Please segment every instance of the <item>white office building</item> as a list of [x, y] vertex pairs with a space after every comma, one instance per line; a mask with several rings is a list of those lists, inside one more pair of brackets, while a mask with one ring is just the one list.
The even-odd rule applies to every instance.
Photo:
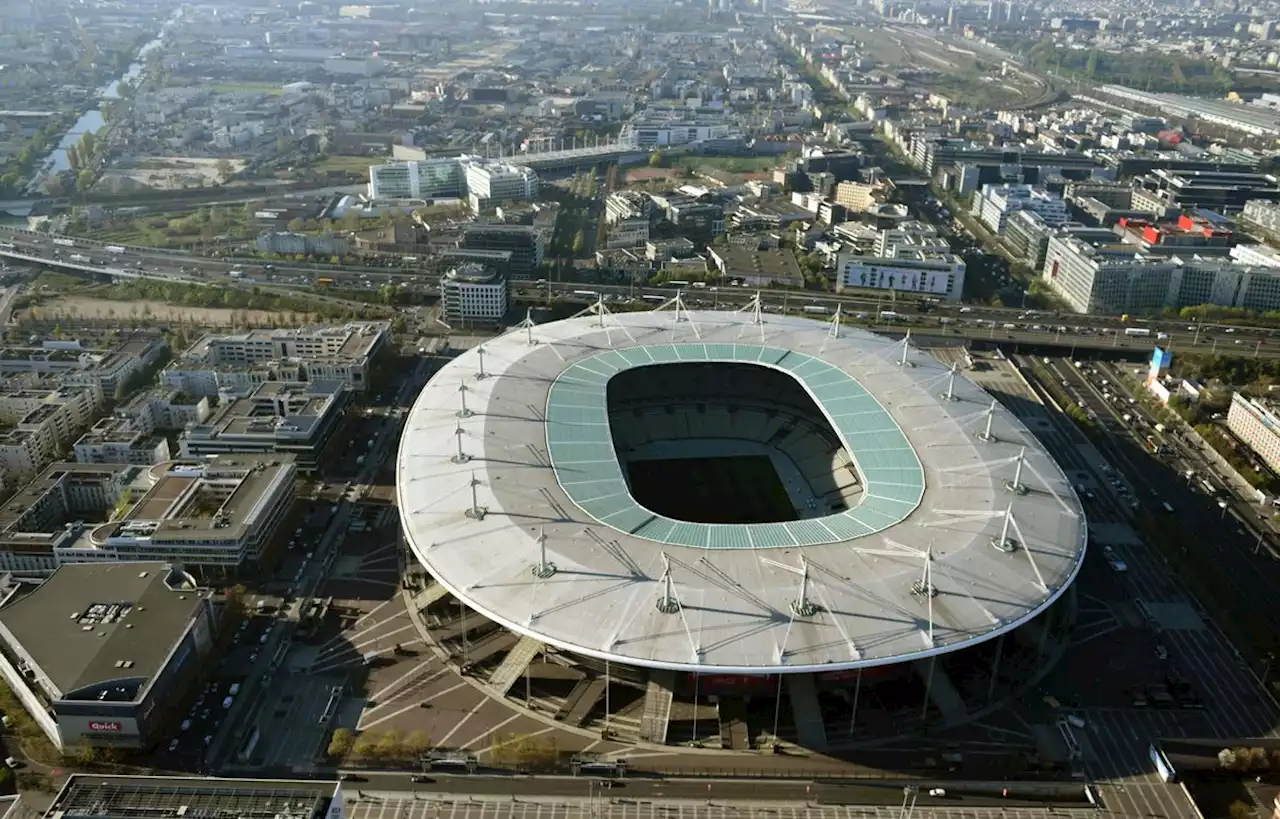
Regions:
[[508, 309], [508, 296], [507, 283], [501, 275], [479, 264], [472, 263], [458, 266], [441, 278], [441, 307], [443, 320], [453, 326], [492, 325], [501, 323]]
[[1193, 253], [1182, 256], [1157, 255], [1135, 250], [1134, 246], [1119, 242], [1095, 245], [1067, 233], [1049, 238], [1042, 279], [1077, 312], [1091, 314], [1151, 313], [1170, 308], [1210, 304], [1260, 311], [1280, 310], [1280, 269], [1269, 265], [1243, 264], [1231, 258], [1198, 256]]
[[1228, 429], [1245, 444], [1274, 471], [1280, 472], [1280, 418], [1269, 404], [1259, 400], [1250, 399], [1239, 393], [1234, 393], [1227, 417]]
[[996, 234], [1002, 234], [1008, 217], [1021, 210], [1028, 210], [1039, 214], [1046, 224], [1056, 227], [1065, 224], [1068, 219], [1067, 207], [1063, 199], [1039, 187], [1022, 184], [986, 185], [974, 196], [971, 214]]
[[453, 158], [394, 162], [370, 167], [369, 195], [371, 199], [410, 200], [451, 199], [470, 199], [473, 206], [517, 200], [530, 200], [536, 197], [539, 187], [537, 174], [531, 168], [481, 157], [465, 155]]
[[836, 264], [837, 290], [842, 291], [848, 288], [867, 288], [924, 294], [955, 301], [960, 299], [963, 291], [965, 268], [964, 262], [953, 254], [941, 254], [924, 251], [913, 251], [903, 249], [896, 256], [887, 258], [844, 253], [838, 255]]

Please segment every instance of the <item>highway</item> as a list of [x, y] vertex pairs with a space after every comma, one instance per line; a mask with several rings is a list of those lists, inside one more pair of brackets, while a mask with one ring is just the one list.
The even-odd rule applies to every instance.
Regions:
[[[759, 802], [815, 802], [857, 805], [901, 805], [905, 786], [919, 787], [917, 806], [978, 807], [1027, 807], [1047, 805], [1088, 805], [1082, 784], [1065, 782], [1011, 784], [1009, 796], [1000, 796], [1005, 783], [939, 781], [934, 783], [911, 779], [858, 780], [824, 779], [677, 779], [633, 776], [615, 780], [605, 789], [613, 796], [636, 800], [725, 799]], [[535, 779], [505, 776], [438, 774], [414, 775], [404, 772], [360, 772], [344, 773], [345, 788], [370, 793], [420, 791], [437, 795], [454, 793], [478, 796], [584, 798], [601, 789], [601, 776], [539, 776]], [[929, 796], [932, 788], [943, 788], [945, 795]]]
[[[1027, 345], [1087, 349], [1145, 354], [1155, 342], [1175, 350], [1239, 357], [1280, 357], [1280, 329], [1171, 320], [1133, 321], [1127, 326], [1117, 317], [1051, 313], [946, 302], [923, 302], [910, 295], [759, 290], [764, 311], [773, 312], [804, 312], [818, 319], [829, 318], [839, 309], [844, 321], [888, 333], [910, 332], [1001, 345]], [[335, 288], [374, 290], [388, 283], [434, 294], [438, 287], [438, 275], [392, 267], [280, 263], [263, 263], [261, 259], [211, 258], [162, 249], [116, 246], [90, 240], [11, 229], [0, 229], [0, 257], [121, 279], [142, 278], [199, 285], [246, 286], [302, 290], [324, 299], [319, 281], [327, 278]], [[622, 284], [590, 284], [541, 280], [513, 283], [512, 296], [515, 301], [586, 304], [602, 298], [611, 309], [634, 309], [682, 294], [687, 306], [741, 308], [758, 292], [750, 287], [640, 287]]]

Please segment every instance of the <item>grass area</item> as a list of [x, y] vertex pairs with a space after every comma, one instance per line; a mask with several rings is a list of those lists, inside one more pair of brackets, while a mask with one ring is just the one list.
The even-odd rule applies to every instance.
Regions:
[[627, 465], [632, 490], [637, 502], [649, 509], [677, 520], [722, 524], [739, 523], [760, 523], [794, 520], [796, 516], [789, 497], [769, 457], [755, 456], [633, 461]]
[[697, 156], [688, 158], [683, 164], [687, 167], [695, 169], [702, 168], [711, 168], [732, 173], [750, 173], [766, 171], [775, 168], [783, 162], [784, 157], [780, 155], [770, 155], [766, 156], [738, 157]]
[[262, 93], [276, 95], [280, 95], [284, 92], [280, 86], [272, 83], [263, 83], [246, 82], [242, 83], [215, 83], [202, 86], [213, 90], [217, 93], [225, 94], [246, 93]]
[[349, 155], [328, 155], [311, 166], [311, 170], [321, 173], [338, 172], [367, 175], [368, 169], [371, 165], [384, 163], [389, 158]]
[[90, 287], [94, 284], [85, 277], [51, 270], [44, 270], [31, 282], [28, 289], [30, 293], [42, 293], [47, 292], [54, 295], [61, 295]]

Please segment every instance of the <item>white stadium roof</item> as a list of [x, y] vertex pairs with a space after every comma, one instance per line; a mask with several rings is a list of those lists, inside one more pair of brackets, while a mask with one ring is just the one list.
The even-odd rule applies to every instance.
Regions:
[[[397, 496], [408, 542], [426, 569], [464, 604], [508, 628], [569, 651], [632, 665], [714, 673], [826, 671], [888, 664], [953, 651], [1012, 630], [1043, 611], [1069, 586], [1083, 561], [1087, 525], [1067, 477], [1028, 430], [978, 386], [913, 349], [902, 366], [904, 344], [799, 317], [682, 310], [584, 316], [511, 332], [459, 356], [429, 381], [409, 414], [398, 457]], [[707, 524], [671, 520], [641, 507], [628, 493], [610, 436], [605, 384], [613, 373], [657, 362], [757, 362], [795, 377], [826, 416], [856, 464], [863, 491], [847, 511], [783, 523]]]

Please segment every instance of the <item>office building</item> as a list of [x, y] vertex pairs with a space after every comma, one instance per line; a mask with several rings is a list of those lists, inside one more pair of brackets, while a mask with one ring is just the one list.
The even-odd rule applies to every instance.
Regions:
[[[56, 748], [69, 749], [80, 744], [135, 750], [150, 749], [169, 736], [181, 718], [180, 702], [200, 677], [201, 668], [212, 653], [217, 625], [214, 606], [195, 578], [178, 567], [159, 562], [129, 562], [110, 565], [62, 565], [37, 588], [21, 586], [0, 605], [0, 673]], [[99, 815], [114, 815], [109, 809], [99, 808]]]
[[182, 458], [201, 458], [219, 454], [242, 453], [277, 453], [292, 455], [301, 471], [310, 472], [316, 469], [323, 454], [331, 444], [344, 416], [351, 393], [337, 381], [297, 382], [266, 381], [255, 385], [242, 393], [223, 396], [220, 404], [205, 422], [188, 426], [180, 438], [180, 450]]
[[177, 389], [162, 387], [154, 387], [137, 394], [126, 403], [115, 408], [115, 416], [130, 420], [136, 428], [148, 434], [156, 430], [180, 430], [193, 423], [200, 423], [207, 419], [211, 412], [209, 397], [189, 395]]
[[1269, 232], [1275, 236], [1280, 236], [1280, 203], [1262, 199], [1252, 199], [1246, 202], [1240, 215], [1245, 220], [1252, 224]]
[[536, 197], [539, 187], [537, 174], [531, 168], [481, 157], [464, 155], [456, 158], [417, 160], [387, 163], [370, 167], [369, 198], [376, 199], [406, 200], [469, 199], [474, 208], [479, 209], [489, 203], [518, 200], [529, 200]]
[[124, 561], [161, 559], [178, 562], [197, 571], [234, 569], [254, 565], [292, 502], [296, 468], [290, 455], [262, 456], [236, 453], [197, 463], [168, 462], [149, 467], [120, 464], [54, 463], [0, 507], [0, 570], [24, 577], [43, 576], [68, 563], [112, 563]]
[[7, 479], [27, 478], [38, 472], [51, 462], [85, 430], [94, 422], [104, 405], [102, 389], [97, 380], [89, 380], [87, 384], [50, 389], [22, 388], [0, 391], [0, 470]]
[[[491, 261], [498, 263], [490, 265], [509, 280], [526, 280], [535, 279], [542, 264], [548, 238], [545, 233], [530, 225], [486, 224], [472, 224], [465, 227], [457, 249], [447, 249], [441, 252], [441, 258], [448, 262], [459, 263], [469, 261], [484, 263]], [[494, 251], [511, 254], [505, 257], [492, 259], [467, 255], [471, 251]]]
[[959, 300], [962, 296], [965, 273], [965, 263], [953, 254], [916, 250], [898, 247], [890, 257], [867, 256], [842, 253], [837, 256], [836, 269], [836, 291], [852, 288], [868, 288], [930, 295], [949, 300]]
[[1028, 210], [1039, 214], [1046, 224], [1056, 227], [1068, 221], [1066, 203], [1059, 197], [1041, 188], [1022, 184], [1010, 185], [984, 185], [974, 198], [971, 210], [972, 215], [980, 221], [994, 233], [1003, 234], [1007, 218], [1017, 211]]
[[1153, 313], [1164, 309], [1209, 304], [1259, 311], [1280, 310], [1280, 268], [1246, 265], [1224, 256], [1206, 256], [1195, 253], [1173, 254], [1145, 251], [1120, 241], [1095, 243], [1064, 231], [1049, 240], [1042, 276], [1045, 282], [1077, 312], [1093, 314]]
[[465, 264], [448, 271], [440, 280], [442, 319], [452, 327], [463, 327], [479, 325], [492, 326], [501, 324], [508, 310], [508, 295], [506, 281], [500, 274], [479, 264]]
[[1227, 417], [1228, 428], [1239, 440], [1247, 446], [1274, 472], [1280, 472], [1280, 417], [1269, 402], [1261, 399], [1251, 399], [1237, 392], [1233, 394]]
[[1019, 210], [1006, 219], [1004, 235], [1006, 243], [1018, 257], [1022, 258], [1035, 270], [1040, 270], [1043, 265], [1049, 239], [1053, 234], [1055, 227], [1049, 225], [1039, 213], [1031, 210]]
[[1176, 171], [1160, 168], [1142, 177], [1132, 195], [1132, 208], [1146, 210], [1163, 217], [1192, 208], [1203, 208], [1220, 212], [1240, 212], [1250, 200], [1280, 201], [1280, 189], [1276, 177], [1257, 173], [1214, 171]]
[[843, 181], [836, 185], [834, 199], [835, 203], [842, 206], [852, 213], [859, 213], [870, 210], [879, 204], [881, 199], [886, 194], [884, 185], [851, 181]]

